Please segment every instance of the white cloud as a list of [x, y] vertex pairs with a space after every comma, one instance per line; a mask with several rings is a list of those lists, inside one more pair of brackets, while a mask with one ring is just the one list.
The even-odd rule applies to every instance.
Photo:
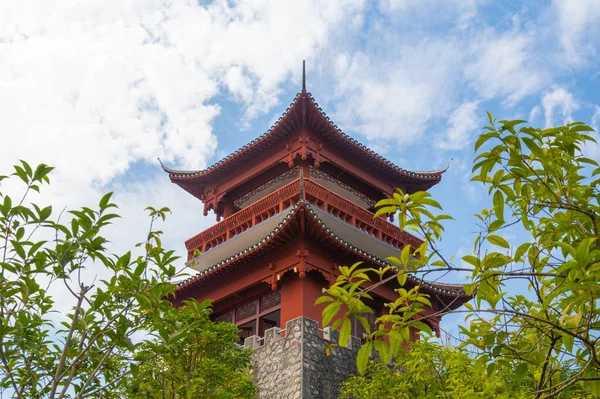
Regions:
[[[366, 41], [354, 51], [348, 51], [335, 57], [334, 68], [337, 81], [335, 96], [336, 106], [335, 119], [347, 130], [365, 135], [369, 143], [394, 140], [400, 149], [423, 139], [427, 132], [446, 119], [469, 98], [477, 98], [481, 101], [500, 100], [504, 107], [512, 108], [525, 97], [539, 93], [552, 79], [554, 71], [540, 56], [540, 29], [533, 20], [522, 24], [516, 15], [508, 31], [492, 27], [484, 20], [472, 19], [478, 12], [478, 2], [461, 3], [461, 10], [434, 2], [390, 1], [382, 3], [381, 7], [386, 13], [364, 36]], [[446, 22], [464, 15], [463, 24], [470, 24], [467, 29], [458, 22], [441, 34], [428, 24], [431, 19]], [[393, 23], [398, 24], [410, 23], [411, 29], [400, 28], [396, 31], [383, 28]], [[458, 148], [457, 140], [450, 144], [447, 136], [444, 144], [437, 144], [442, 148]], [[458, 139], [465, 133], [452, 127], [447, 133]], [[472, 118], [466, 122], [472, 125]], [[478, 34], [471, 34], [474, 29]]]
[[[379, 2], [381, 9], [388, 12], [415, 13], [421, 17], [419, 23], [423, 20], [427, 22], [434, 18], [450, 18], [454, 20], [459, 29], [464, 29], [477, 14], [478, 8], [477, 0], [454, 0], [441, 2], [436, 0], [383, 0]], [[433, 8], [436, 12], [432, 13]]]
[[[217, 147], [211, 124], [220, 108], [207, 102], [224, 88], [246, 106], [248, 119], [266, 111], [277, 103], [278, 86], [292, 74], [298, 74], [301, 59], [316, 53], [327, 43], [328, 35], [343, 18], [361, 8], [361, 1], [319, 2], [243, 2], [234, 7], [227, 2], [218, 1], [203, 7], [194, 2], [179, 0], [172, 2], [128, 0], [107, 7], [103, 1], [76, 3], [3, 2], [0, 8], [0, 87], [3, 94], [0, 100], [0, 113], [6, 134], [20, 138], [0, 152], [0, 166], [5, 167], [14, 161], [14, 154], [55, 164], [61, 173], [75, 179], [85, 179], [105, 184], [135, 161], [153, 161], [159, 156], [170, 162], [178, 161], [187, 167], [203, 167]], [[303, 34], [298, 36], [298, 25], [303, 27]]]
[[469, 51], [471, 56], [465, 70], [465, 75], [468, 81], [481, 97], [488, 99], [500, 97], [505, 98], [504, 103], [509, 106], [513, 106], [526, 96], [536, 93], [548, 79], [547, 73], [538, 62], [535, 55], [535, 32], [523, 32], [516, 29], [512, 31], [500, 33], [493, 30], [483, 31], [470, 47]]
[[592, 117], [591, 122], [592, 127], [596, 130], [596, 134], [600, 132], [600, 106], [595, 106], [595, 111]]
[[536, 119], [538, 116], [540, 112], [540, 108], [537, 104], [536, 106], [534, 106], [530, 112], [529, 116], [528, 121], [530, 124], [534, 124]]
[[480, 115], [481, 111], [478, 107], [478, 102], [466, 102], [461, 105], [453, 112], [448, 120], [448, 129], [442, 138], [438, 138], [436, 145], [438, 148], [446, 150], [459, 150], [465, 148], [471, 141], [473, 135], [481, 126], [481, 119]]
[[336, 60], [335, 68], [338, 79], [336, 91], [336, 95], [339, 100], [334, 118], [344, 124], [345, 129], [356, 131], [366, 136], [369, 141], [386, 140], [393, 140], [399, 145], [414, 143], [422, 137], [432, 119], [444, 117], [452, 105], [453, 88], [459, 83], [448, 78], [454, 75], [462, 56], [458, 48], [452, 41], [431, 39], [397, 48], [398, 54], [391, 59], [382, 60], [361, 52], [350, 55], [340, 55]]
[[582, 0], [574, 1], [554, 0], [554, 7], [559, 28], [557, 33], [559, 37], [559, 40], [566, 57], [561, 57], [561, 61], [571, 65], [578, 65], [597, 56], [600, 44], [597, 39], [600, 34], [600, 3], [596, 0]]
[[543, 94], [541, 103], [544, 110], [545, 120], [545, 127], [550, 127], [554, 125], [562, 125], [572, 121], [572, 113], [579, 108], [579, 105], [574, 98], [572, 94], [562, 87], [554, 87]]
[[[347, 16], [351, 18], [362, 7], [361, 0], [273, 2], [259, 0], [234, 4], [220, 0], [205, 6], [183, 0], [169, 2], [133, 0], [120, 1], [110, 6], [99, 0], [83, 2], [40, 2], [32, 1], [1, 2], [0, 9], [0, 111], [5, 145], [0, 146], [0, 170], [6, 170], [21, 157], [33, 164], [43, 162], [57, 167], [54, 178], [63, 188], [72, 187], [82, 191], [104, 186], [126, 172], [132, 164], [156, 163], [156, 157], [191, 168], [202, 168], [216, 151], [217, 141], [212, 131], [212, 122], [221, 109], [209, 101], [225, 89], [245, 106], [248, 119], [264, 112], [277, 103], [278, 86], [292, 75], [299, 75], [300, 59], [316, 54], [327, 43], [330, 32]], [[298, 26], [304, 29], [298, 36]]]
[[460, 29], [465, 29], [468, 25], [471, 20], [477, 16], [478, 9], [476, 0], [460, 0], [457, 5], [459, 11], [459, 15], [457, 19], [457, 24]]

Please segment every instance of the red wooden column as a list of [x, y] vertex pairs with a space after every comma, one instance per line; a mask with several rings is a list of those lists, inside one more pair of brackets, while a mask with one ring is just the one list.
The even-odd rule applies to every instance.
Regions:
[[223, 217], [226, 218], [234, 214], [235, 210], [234, 209], [233, 201], [230, 199], [223, 201]]
[[315, 273], [307, 273], [304, 278], [300, 278], [298, 273], [287, 273], [281, 281], [281, 325], [285, 326], [286, 322], [295, 318], [302, 316], [318, 321], [321, 328], [321, 315], [324, 305], [313, 306], [316, 300], [322, 294], [322, 288], [326, 287], [326, 281]]

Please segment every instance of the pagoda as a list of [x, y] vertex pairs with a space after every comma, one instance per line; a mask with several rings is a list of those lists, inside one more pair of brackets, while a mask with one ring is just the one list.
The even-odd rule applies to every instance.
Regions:
[[[315, 301], [339, 274], [338, 265], [349, 265], [359, 261], [376, 268], [387, 266], [386, 257], [398, 255], [404, 246], [418, 247], [422, 241], [408, 233], [402, 232], [384, 216], [374, 218], [374, 206], [379, 199], [391, 197], [396, 187], [408, 193], [427, 189], [440, 182], [444, 170], [429, 172], [414, 172], [402, 169], [345, 134], [332, 122], [306, 88], [306, 80], [303, 66], [302, 89], [279, 119], [267, 132], [205, 170], [179, 171], [162, 166], [172, 182], [202, 201], [204, 216], [213, 211], [218, 223], [185, 241], [188, 266], [198, 272], [179, 284], [176, 290], [175, 304], [188, 298], [213, 299], [215, 320], [238, 324], [242, 338], [263, 337], [266, 330], [285, 327], [287, 322], [303, 317], [320, 325], [322, 306], [314, 306]], [[410, 276], [406, 284], [409, 288], [419, 284], [421, 292], [429, 294], [433, 307], [425, 321], [439, 334], [440, 314], [460, 306], [470, 299], [458, 285], [429, 282]], [[375, 313], [370, 322], [385, 311], [383, 304], [397, 298], [398, 283], [394, 280], [371, 291]], [[353, 336], [362, 337], [361, 324], [353, 325]]]

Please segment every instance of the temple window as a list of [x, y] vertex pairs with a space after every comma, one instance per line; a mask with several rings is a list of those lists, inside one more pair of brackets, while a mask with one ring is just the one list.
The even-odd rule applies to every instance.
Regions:
[[270, 328], [276, 327], [280, 327], [280, 314], [281, 300], [280, 291], [270, 291], [245, 302], [235, 306], [215, 316], [214, 320], [218, 322], [230, 322], [236, 324], [240, 330], [239, 335], [241, 343], [246, 338], [255, 335], [264, 336], [264, 331]]

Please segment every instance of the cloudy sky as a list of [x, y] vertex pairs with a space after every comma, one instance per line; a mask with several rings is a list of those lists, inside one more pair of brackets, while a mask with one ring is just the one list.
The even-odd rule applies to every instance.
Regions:
[[[142, 210], [146, 205], [169, 206], [174, 213], [164, 228], [167, 246], [183, 251], [183, 241], [215, 222], [213, 214], [203, 218], [201, 203], [173, 185], [157, 165], [157, 156], [172, 167], [202, 169], [266, 131], [300, 90], [301, 60], [307, 59], [308, 90], [343, 130], [408, 170], [433, 170], [452, 162], [442, 182], [431, 191], [457, 220], [448, 224], [444, 248], [448, 253], [465, 254], [470, 250], [474, 228], [472, 214], [488, 204], [485, 191], [469, 182], [473, 142], [484, 122], [486, 109], [500, 118], [523, 118], [540, 127], [580, 120], [597, 128], [600, 123], [600, 0], [514, 2], [407, 0], [372, 1], [350, 0], [239, 1], [129, 0], [108, 3], [100, 0], [0, 1], [0, 112], [2, 143], [0, 147], [0, 174], [7, 174], [18, 159], [55, 165], [52, 187], [37, 201], [72, 207], [96, 203], [103, 193], [114, 190], [124, 218], [110, 231], [117, 252], [143, 239], [147, 226]], [[588, 155], [600, 159], [599, 147], [589, 146]]]

